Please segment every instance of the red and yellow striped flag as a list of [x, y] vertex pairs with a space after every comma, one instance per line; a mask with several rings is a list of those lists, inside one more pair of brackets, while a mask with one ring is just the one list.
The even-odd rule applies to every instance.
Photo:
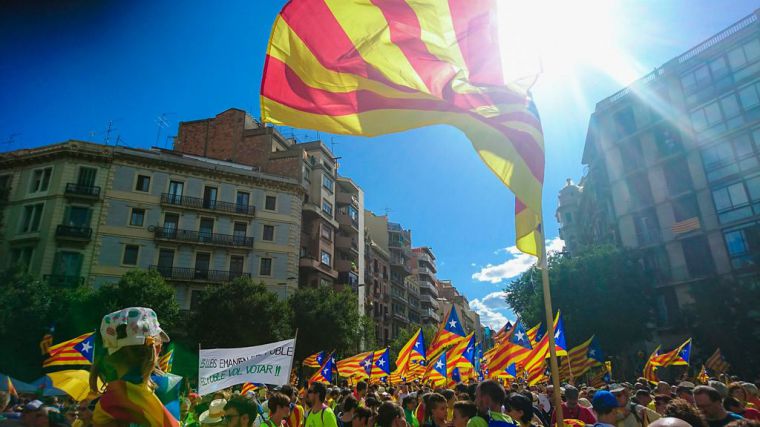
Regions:
[[523, 252], [537, 256], [544, 251], [541, 224], [541, 198], [544, 173], [544, 148], [540, 119], [526, 87], [517, 83], [505, 83], [496, 28], [496, 0], [300, 0], [288, 2], [275, 21], [268, 48], [261, 90], [261, 115], [266, 122], [340, 134], [375, 136], [436, 124], [454, 125], [466, 135], [483, 161], [516, 196], [516, 246]]

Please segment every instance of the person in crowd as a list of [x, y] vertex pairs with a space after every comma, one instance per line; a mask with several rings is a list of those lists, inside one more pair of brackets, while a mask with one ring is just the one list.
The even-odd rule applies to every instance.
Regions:
[[[291, 408], [291, 401], [289, 397], [282, 393], [278, 392], [273, 394], [268, 401], [269, 413], [269, 418], [265, 421], [266, 427], [280, 427], [286, 425], [286, 421], [290, 414]], [[229, 427], [247, 427], [244, 425], [233, 426], [228, 424]], [[230, 405], [228, 402], [228, 408]], [[234, 399], [230, 401], [233, 402]]]
[[[587, 424], [593, 424], [597, 421], [591, 410], [578, 404], [579, 392], [577, 388], [571, 385], [568, 385], [564, 387], [565, 393], [565, 400], [562, 404], [563, 417], [566, 419], [577, 419]], [[556, 411], [552, 414], [551, 425], [556, 425]]]
[[298, 401], [298, 397], [295, 388], [288, 384], [283, 385], [280, 392], [289, 398], [291, 403], [291, 410], [289, 415], [285, 421], [286, 427], [303, 427], [305, 410], [303, 406]]
[[453, 420], [453, 407], [456, 401], [457, 401], [455, 392], [450, 389], [444, 389], [439, 393], [446, 399], [447, 405], [447, 420]]
[[747, 392], [747, 406], [760, 410], [760, 392], [755, 384], [748, 382], [741, 383]]
[[656, 395], [664, 395], [671, 396], [672, 398], [671, 388], [670, 384], [664, 381], [659, 381], [656, 387], [655, 392]]
[[748, 405], [748, 395], [747, 391], [742, 383], [738, 382], [732, 382], [728, 387], [728, 396], [737, 399], [743, 408], [747, 407], [751, 408], [755, 405]]
[[637, 390], [633, 399], [637, 404], [650, 408], [650, 403], [654, 400], [653, 399], [648, 389], [641, 388]]
[[310, 407], [310, 411], [305, 423], [305, 427], [337, 427], [337, 419], [333, 411], [325, 403], [327, 392], [326, 386], [321, 383], [312, 383], [308, 389], [307, 393], [306, 402]]
[[357, 407], [350, 426], [353, 427], [372, 427], [373, 423], [373, 414], [368, 408], [362, 407]]
[[418, 427], [420, 426], [419, 422], [416, 417], [414, 412], [418, 404], [417, 396], [413, 393], [407, 393], [401, 402], [404, 411], [406, 423], [411, 427]]
[[453, 427], [466, 427], [469, 420], [477, 415], [477, 407], [474, 402], [470, 401], [459, 401], [454, 404], [453, 421], [452, 419]]
[[728, 424], [728, 427], [760, 427], [760, 422], [755, 420], [743, 419], [739, 420], [735, 420]]
[[595, 427], [614, 427], [617, 421], [616, 410], [619, 406], [618, 400], [611, 392], [604, 390], [599, 390], [594, 393], [591, 403], [597, 421], [592, 425]]
[[728, 396], [728, 388], [724, 382], [715, 380], [711, 380], [709, 381], [708, 382], [708, 386], [713, 388], [718, 392], [722, 399]]
[[436, 393], [432, 393], [429, 397], [426, 406], [426, 420], [428, 420], [424, 425], [424, 427], [447, 427], [447, 400], [442, 394]]
[[654, 399], [653, 399], [655, 410], [657, 413], [664, 416], [668, 404], [673, 400], [669, 393], [668, 395], [655, 395]]
[[687, 401], [679, 398], [673, 398], [667, 405], [664, 414], [665, 417], [673, 417], [681, 419], [685, 421], [694, 427], [707, 427], [707, 421], [698, 409]]
[[355, 397], [356, 397], [359, 403], [359, 406], [366, 406], [365, 401], [368, 391], [368, 384], [364, 381], [359, 381], [356, 385]]
[[498, 425], [500, 427], [516, 426], [516, 422], [509, 416], [501, 412], [501, 408], [506, 396], [505, 391], [501, 384], [494, 380], [486, 380], [477, 385], [475, 396], [475, 402], [479, 414], [468, 421], [467, 427], [486, 427]]
[[201, 413], [198, 420], [200, 425], [207, 426], [224, 425], [224, 409], [227, 403], [227, 399], [214, 399], [209, 404], [207, 409]]
[[623, 385], [618, 385], [614, 384], [610, 386], [610, 392], [615, 396], [618, 401], [617, 422], [617, 427], [645, 427], [653, 421], [661, 417], [658, 413], [646, 407], [630, 401], [628, 389]]
[[384, 402], [378, 409], [375, 423], [379, 427], [405, 427], [407, 426], [402, 408], [398, 405], [392, 402]]
[[723, 401], [723, 405], [726, 410], [741, 416], [746, 419], [760, 421], [760, 411], [753, 408], [749, 408], [745, 407], [743, 403], [738, 399], [732, 396], [728, 396]]
[[685, 400], [691, 404], [694, 405], [693, 391], [695, 387], [693, 383], [686, 381], [679, 383], [676, 389], [676, 397]]
[[343, 400], [342, 411], [338, 414], [337, 421], [338, 427], [349, 427], [352, 425], [352, 421], [355, 414], [355, 411], [358, 407], [358, 403], [357, 399], [353, 396], [349, 395]]
[[506, 409], [506, 413], [521, 427], [543, 427], [543, 425], [539, 418], [535, 417], [534, 408], [531, 399], [520, 393], [511, 393], [507, 398], [504, 405]]
[[[224, 425], [228, 427], [251, 427], [258, 414], [256, 404], [250, 399], [239, 395], [233, 396], [225, 403], [223, 419]], [[273, 415], [272, 402], [271, 396], [267, 403], [270, 407], [270, 415]], [[276, 424], [269, 424], [269, 427], [279, 427], [280, 423]]]
[[692, 427], [686, 422], [678, 418], [670, 417], [664, 417], [666, 418], [661, 418], [653, 422], [649, 427]]
[[722, 397], [719, 391], [710, 386], [699, 386], [694, 389], [694, 399], [697, 407], [707, 420], [709, 427], [723, 427], [735, 420], [744, 419], [739, 415], [726, 411], [722, 403]]

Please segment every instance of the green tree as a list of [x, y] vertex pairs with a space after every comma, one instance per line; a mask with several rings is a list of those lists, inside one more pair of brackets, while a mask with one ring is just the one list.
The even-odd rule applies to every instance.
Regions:
[[751, 279], [734, 280], [736, 279], [710, 280], [698, 282], [690, 287], [694, 302], [684, 309], [685, 324], [689, 326], [694, 342], [694, 353], [692, 357], [692, 366], [696, 366], [695, 360], [705, 360], [718, 348], [732, 366], [731, 371], [744, 377], [755, 375], [760, 364], [760, 309], [757, 304], [760, 299], [760, 281], [755, 277]]
[[[420, 325], [411, 325], [401, 330], [395, 340], [392, 341], [390, 345], [390, 356], [394, 369], [396, 368], [395, 363], [396, 360], [400, 351], [403, 347], [411, 338], [413, 334], [415, 334], [420, 327]], [[432, 325], [422, 326], [425, 348], [429, 347], [437, 331], [437, 327]]]
[[200, 296], [198, 308], [191, 313], [188, 323], [189, 336], [206, 348], [227, 347], [239, 347], [259, 345], [292, 337], [292, 330], [289, 323], [290, 313], [288, 305], [262, 283], [255, 283], [249, 279], [240, 278], [232, 282], [220, 285], [209, 286]]
[[335, 350], [341, 358], [358, 353], [362, 348], [372, 348], [374, 344], [373, 324], [366, 317], [359, 314], [358, 299], [355, 293], [348, 289], [339, 291], [327, 287], [301, 288], [287, 300], [293, 314], [293, 326], [298, 329], [298, 339], [296, 347], [296, 360], [302, 360], [309, 355], [322, 350], [327, 351]]
[[87, 310], [87, 299], [90, 294], [89, 289], [83, 286], [70, 288], [52, 286], [46, 281], [35, 279], [18, 266], [0, 273], [0, 283], [4, 285], [0, 297], [0, 341], [3, 349], [0, 353], [0, 371], [17, 377], [24, 380], [34, 380], [42, 374], [41, 364], [44, 358], [40, 351], [39, 343], [42, 337], [51, 327], [55, 327], [54, 343], [67, 340], [94, 328], [91, 322], [86, 320], [83, 315]]
[[[560, 255], [551, 256], [549, 260], [549, 271], [553, 308], [562, 312], [568, 347], [575, 346], [595, 334], [607, 354], [618, 355], [625, 368], [633, 369], [627, 362], [639, 348], [634, 346], [650, 338], [654, 327], [652, 308], [654, 304], [652, 280], [640, 263], [638, 252], [609, 246], [599, 246], [572, 257]], [[537, 268], [533, 267], [511, 282], [506, 288], [506, 301], [529, 327], [545, 320], [541, 273]]]
[[168, 284], [157, 271], [131, 270], [122, 276], [118, 282], [104, 285], [94, 292], [91, 299], [93, 318], [98, 326], [103, 316], [109, 313], [128, 307], [147, 307], [153, 309], [156, 313], [162, 328], [169, 332], [175, 328], [180, 320], [179, 306], [176, 301], [174, 287]]

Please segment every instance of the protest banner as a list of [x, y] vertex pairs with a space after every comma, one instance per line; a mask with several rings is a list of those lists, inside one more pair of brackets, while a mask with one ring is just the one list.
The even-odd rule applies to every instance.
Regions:
[[199, 382], [198, 393], [203, 395], [235, 385], [247, 382], [275, 385], [283, 385], [288, 383], [292, 367], [295, 348], [295, 338], [282, 341], [251, 347], [220, 349], [199, 349]]

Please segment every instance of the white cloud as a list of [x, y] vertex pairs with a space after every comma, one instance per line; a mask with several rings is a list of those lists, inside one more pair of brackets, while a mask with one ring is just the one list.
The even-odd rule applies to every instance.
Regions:
[[502, 291], [499, 291], [490, 293], [481, 299], [473, 299], [470, 303], [470, 308], [474, 311], [479, 314], [481, 323], [495, 330], [500, 329], [508, 319], [505, 314], [508, 310], [505, 300], [506, 293]]
[[[489, 282], [495, 284], [501, 283], [503, 280], [515, 277], [528, 270], [535, 262], [536, 258], [530, 255], [520, 252], [515, 245], [507, 248], [503, 249], [511, 258], [500, 264], [495, 265], [489, 264], [482, 268], [471, 276], [474, 280], [482, 282]], [[564, 241], [557, 237], [547, 242], [547, 252], [555, 252], [564, 249]], [[501, 252], [503, 250], [498, 250], [497, 253]]]

